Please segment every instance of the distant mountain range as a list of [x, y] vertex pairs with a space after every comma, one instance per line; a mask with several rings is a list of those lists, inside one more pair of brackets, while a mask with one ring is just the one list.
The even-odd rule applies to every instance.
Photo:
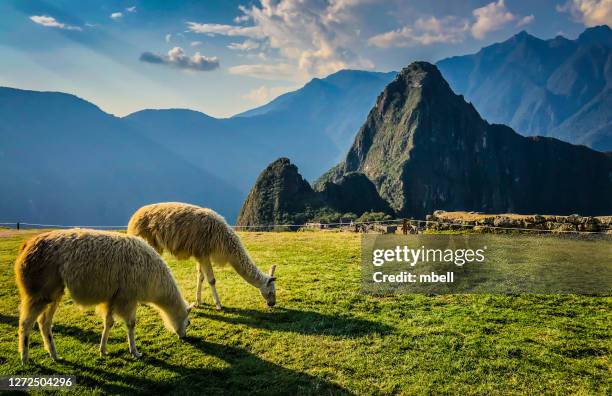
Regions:
[[528, 136], [550, 136], [575, 144], [583, 144], [601, 151], [612, 151], [612, 30], [606, 25], [587, 29], [575, 40], [569, 40], [561, 36], [546, 41], [522, 32], [504, 42], [485, 47], [475, 54], [448, 58], [436, 63], [453, 90], [471, 102], [485, 119], [491, 122], [509, 125], [521, 134]]
[[179, 109], [157, 110], [144, 110], [125, 117], [131, 127], [141, 130], [146, 136], [163, 145], [195, 165], [224, 179], [246, 194], [262, 168], [275, 159], [282, 156], [290, 156], [300, 168], [307, 179], [313, 180], [342, 157], [379, 93], [396, 74], [345, 70], [331, 75], [323, 79], [314, 79], [298, 90], [281, 96], [266, 105], [227, 119], [216, 119], [199, 112]]
[[[219, 119], [188, 109], [142, 110], [121, 119], [105, 113], [92, 104], [69, 94], [0, 88], [0, 177], [3, 181], [3, 192], [0, 201], [0, 221], [52, 222], [109, 225], [125, 223], [132, 210], [145, 203], [164, 200], [182, 200], [213, 207], [233, 222], [243, 201], [261, 169], [279, 157], [290, 157], [307, 180], [314, 180], [344, 157], [379, 94], [398, 74], [345, 70], [321, 79], [314, 79], [300, 89], [281, 96], [265, 105], [226, 119]], [[465, 95], [488, 120], [508, 123], [521, 133], [554, 136], [570, 142], [589, 145], [601, 150], [610, 150], [610, 75], [612, 70], [609, 27], [588, 28], [576, 41], [559, 37], [546, 41], [522, 33], [505, 42], [484, 48], [477, 54], [443, 60], [438, 65], [454, 90]]]
[[0, 221], [13, 221], [89, 225], [125, 225], [132, 211], [146, 203], [168, 200], [187, 201], [214, 208], [233, 222], [248, 191], [262, 168], [280, 155], [290, 155], [300, 163], [306, 176], [313, 179], [339, 160], [377, 96], [394, 73], [376, 73], [346, 70], [322, 79], [314, 79], [299, 90], [280, 97], [265, 106], [229, 119], [217, 119], [195, 111], [181, 109], [143, 110], [121, 119], [105, 113], [93, 104], [69, 94], [0, 88], [0, 177], [3, 186], [0, 201]]
[[234, 217], [243, 198], [240, 191], [221, 179], [188, 162], [176, 154], [132, 128], [124, 120], [108, 115], [90, 103], [71, 95], [59, 93], [39, 92], [0, 88], [0, 178], [2, 187], [0, 197], [0, 221], [17, 221], [33, 223], [72, 225], [125, 225], [134, 210], [146, 203], [171, 200], [188, 201], [217, 208], [222, 212]]

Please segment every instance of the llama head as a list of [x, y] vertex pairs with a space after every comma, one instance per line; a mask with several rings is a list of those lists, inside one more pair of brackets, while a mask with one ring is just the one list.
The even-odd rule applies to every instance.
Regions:
[[193, 307], [193, 304], [188, 306], [185, 302], [185, 309], [178, 312], [176, 316], [172, 322], [172, 326], [175, 333], [177, 334], [179, 338], [184, 338], [186, 335], [186, 330], [190, 323], [189, 315]]
[[274, 273], [277, 265], [273, 265], [270, 269], [268, 277], [265, 284], [259, 289], [268, 306], [273, 307], [276, 303], [276, 297], [275, 282], [276, 278], [274, 277]]

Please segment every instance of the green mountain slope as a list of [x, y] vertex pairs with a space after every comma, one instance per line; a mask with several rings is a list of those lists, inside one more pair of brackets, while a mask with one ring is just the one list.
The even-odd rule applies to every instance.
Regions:
[[381, 196], [400, 215], [422, 217], [434, 210], [476, 210], [490, 212], [549, 213], [554, 214], [604, 214], [612, 212], [612, 153], [602, 153], [580, 146], [575, 146], [550, 138], [525, 138], [504, 125], [491, 125], [482, 119], [474, 107], [452, 91], [436, 67], [425, 62], [415, 62], [401, 71], [397, 78], [385, 88], [358, 134], [344, 161], [326, 173], [317, 183], [317, 189], [326, 182], [340, 180], [349, 172], [362, 172], [375, 184]]

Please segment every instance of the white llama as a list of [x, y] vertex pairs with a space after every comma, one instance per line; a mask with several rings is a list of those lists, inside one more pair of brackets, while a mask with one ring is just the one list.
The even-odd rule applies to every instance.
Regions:
[[38, 321], [44, 344], [52, 359], [57, 359], [51, 328], [54, 314], [66, 287], [76, 303], [83, 306], [98, 306], [104, 320], [104, 326], [100, 346], [100, 354], [105, 355], [108, 336], [114, 322], [113, 314], [125, 320], [128, 331], [129, 350], [133, 356], [140, 357], [135, 344], [134, 332], [137, 303], [147, 303], [158, 309], [166, 325], [180, 337], [184, 337], [189, 323], [188, 315], [191, 309], [182, 297], [171, 271], [157, 253], [141, 238], [118, 233], [80, 229], [72, 229], [43, 233], [24, 243], [15, 263], [16, 280], [21, 298], [19, 329], [19, 348], [23, 365], [28, 362], [29, 337], [34, 321]]
[[267, 275], [257, 268], [243, 246], [238, 236], [220, 215], [210, 209], [182, 203], [160, 203], [145, 206], [137, 210], [131, 218], [128, 225], [128, 234], [136, 235], [142, 237], [160, 254], [166, 250], [179, 259], [187, 259], [192, 256], [198, 261], [197, 276], [196, 304], [201, 304], [201, 293], [202, 283], [205, 277], [210, 285], [215, 305], [218, 310], [222, 308], [216, 288], [211, 261], [220, 265], [229, 263], [238, 274], [250, 284], [258, 288], [269, 306], [274, 306], [276, 302], [275, 279], [274, 274], [276, 266], [274, 264]]

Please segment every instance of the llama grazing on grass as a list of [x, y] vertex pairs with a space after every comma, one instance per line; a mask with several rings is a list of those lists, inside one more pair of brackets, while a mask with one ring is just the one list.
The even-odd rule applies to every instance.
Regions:
[[128, 226], [128, 234], [136, 235], [142, 237], [160, 254], [166, 250], [179, 259], [187, 259], [192, 256], [198, 261], [197, 270], [197, 280], [196, 305], [201, 303], [201, 293], [202, 283], [205, 277], [211, 288], [215, 305], [218, 310], [222, 309], [216, 289], [214, 276], [211, 261], [220, 265], [229, 263], [237, 273], [251, 285], [258, 288], [269, 306], [274, 306], [276, 302], [275, 281], [274, 273], [276, 265], [273, 265], [267, 275], [262, 272], [256, 267], [243, 246], [238, 236], [220, 215], [212, 210], [192, 205], [180, 203], [160, 203], [145, 206], [136, 211], [130, 220]]
[[100, 345], [100, 354], [105, 355], [108, 336], [116, 315], [123, 319], [128, 329], [129, 350], [134, 357], [141, 357], [135, 346], [134, 333], [137, 303], [147, 303], [158, 309], [166, 325], [180, 337], [184, 337], [189, 323], [188, 315], [191, 309], [182, 297], [170, 270], [160, 256], [143, 239], [118, 233], [81, 229], [71, 229], [43, 233], [24, 243], [15, 263], [16, 281], [21, 298], [19, 326], [19, 348], [23, 365], [28, 362], [29, 335], [37, 319], [45, 347], [53, 360], [57, 359], [52, 333], [52, 320], [65, 289], [69, 290], [73, 300], [81, 306], [98, 306], [105, 323]]

